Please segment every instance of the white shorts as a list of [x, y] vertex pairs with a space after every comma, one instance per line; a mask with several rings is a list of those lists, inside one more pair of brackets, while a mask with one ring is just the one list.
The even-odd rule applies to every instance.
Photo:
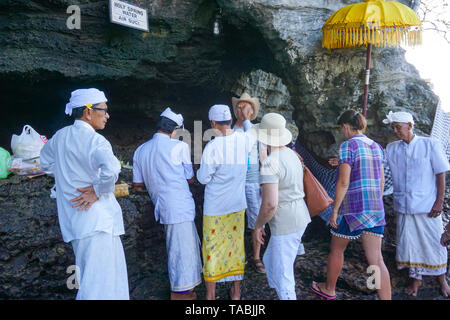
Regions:
[[245, 190], [247, 205], [246, 213], [248, 221], [248, 228], [254, 230], [256, 221], [258, 216], [261, 205], [262, 200], [261, 193], [261, 189], [259, 183], [246, 183]]

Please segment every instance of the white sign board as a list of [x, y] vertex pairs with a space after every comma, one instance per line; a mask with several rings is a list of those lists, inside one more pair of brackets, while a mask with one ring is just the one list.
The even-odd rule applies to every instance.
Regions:
[[112, 23], [114, 23], [133, 28], [149, 32], [148, 24], [147, 10], [142, 8], [138, 6], [124, 1], [116, 0], [110, 0], [110, 19]]

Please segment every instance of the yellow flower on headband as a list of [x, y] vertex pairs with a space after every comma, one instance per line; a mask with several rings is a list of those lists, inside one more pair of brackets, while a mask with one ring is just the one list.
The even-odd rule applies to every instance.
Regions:
[[91, 109], [92, 105], [93, 104], [86, 104], [85, 106], [89, 109]]

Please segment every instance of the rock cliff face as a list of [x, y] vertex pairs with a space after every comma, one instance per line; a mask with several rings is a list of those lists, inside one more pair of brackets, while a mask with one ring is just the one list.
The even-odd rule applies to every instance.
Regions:
[[[1, 120], [0, 144], [8, 148], [11, 131], [19, 131], [21, 125], [29, 123], [48, 136], [68, 122], [64, 117], [63, 108], [72, 90], [79, 87], [96, 86], [106, 91], [111, 109], [116, 116], [125, 117], [132, 115], [154, 119], [168, 104], [185, 114], [187, 128], [192, 130], [193, 120], [206, 120], [207, 109], [214, 103], [230, 103], [231, 96], [239, 94], [242, 88], [239, 81], [258, 70], [280, 79], [290, 100], [270, 107], [282, 109], [289, 105], [303, 142], [318, 156], [325, 158], [334, 152], [341, 139], [335, 120], [343, 110], [350, 107], [361, 108], [365, 54], [364, 48], [327, 51], [321, 47], [321, 27], [333, 11], [356, 1], [301, 0], [216, 0], [153, 0], [139, 1], [149, 12], [149, 33], [109, 23], [108, 1], [81, 0], [77, 1], [47, 0], [43, 1], [1, 1], [0, 6], [0, 92], [3, 98], [2, 111], [9, 111]], [[405, 61], [403, 49], [375, 48], [373, 54], [371, 85], [369, 90], [368, 133], [384, 144], [389, 140], [390, 135], [387, 129], [379, 124], [387, 110], [404, 108], [414, 112], [419, 132], [429, 133], [437, 100], [415, 69]], [[78, 4], [81, 10], [81, 30], [69, 30], [65, 24], [69, 16], [65, 10], [72, 4]], [[259, 83], [257, 92], [263, 99], [271, 94], [272, 84]], [[215, 19], [221, 22], [222, 32], [218, 37], [213, 35], [212, 26]], [[416, 9], [418, 1], [404, 0], [406, 4]]]
[[[317, 156], [326, 157], [333, 155], [341, 140], [336, 120], [341, 112], [349, 107], [362, 109], [363, 77], [365, 62], [365, 48], [344, 49], [329, 51], [321, 47], [322, 34], [321, 28], [326, 19], [336, 10], [346, 5], [357, 1], [257, 1], [218, 1], [232, 17], [233, 22], [237, 20], [244, 21], [257, 26], [271, 51], [275, 60], [276, 73], [287, 87], [291, 97], [290, 102], [295, 110], [293, 118], [300, 130], [300, 138]], [[413, 113], [418, 122], [416, 129], [425, 134], [429, 133], [437, 101], [436, 97], [424, 81], [420, 79], [416, 70], [405, 61], [403, 49], [384, 48], [376, 48], [372, 55], [372, 72], [369, 92], [368, 123], [367, 133], [384, 145], [390, 138], [389, 130], [381, 125], [381, 121], [389, 110], [409, 109]], [[415, 9], [417, 1], [402, 1]]]

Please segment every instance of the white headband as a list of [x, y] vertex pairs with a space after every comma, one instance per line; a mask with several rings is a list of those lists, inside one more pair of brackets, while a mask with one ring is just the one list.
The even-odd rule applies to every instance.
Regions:
[[162, 116], [170, 119], [176, 123], [177, 123], [178, 127], [182, 127], [183, 125], [183, 117], [181, 114], [177, 114], [172, 111], [170, 107], [167, 107], [160, 116]]
[[389, 111], [389, 113], [383, 121], [383, 123], [388, 124], [390, 124], [394, 122], [410, 123], [414, 124], [413, 116], [410, 113], [406, 112], [397, 112], [393, 113], [392, 111]]
[[99, 90], [94, 88], [89, 89], [80, 89], [76, 90], [71, 93], [71, 97], [69, 103], [66, 104], [65, 112], [68, 116], [72, 115], [72, 109], [88, 105], [92, 105], [104, 102], [108, 102], [103, 92]]

